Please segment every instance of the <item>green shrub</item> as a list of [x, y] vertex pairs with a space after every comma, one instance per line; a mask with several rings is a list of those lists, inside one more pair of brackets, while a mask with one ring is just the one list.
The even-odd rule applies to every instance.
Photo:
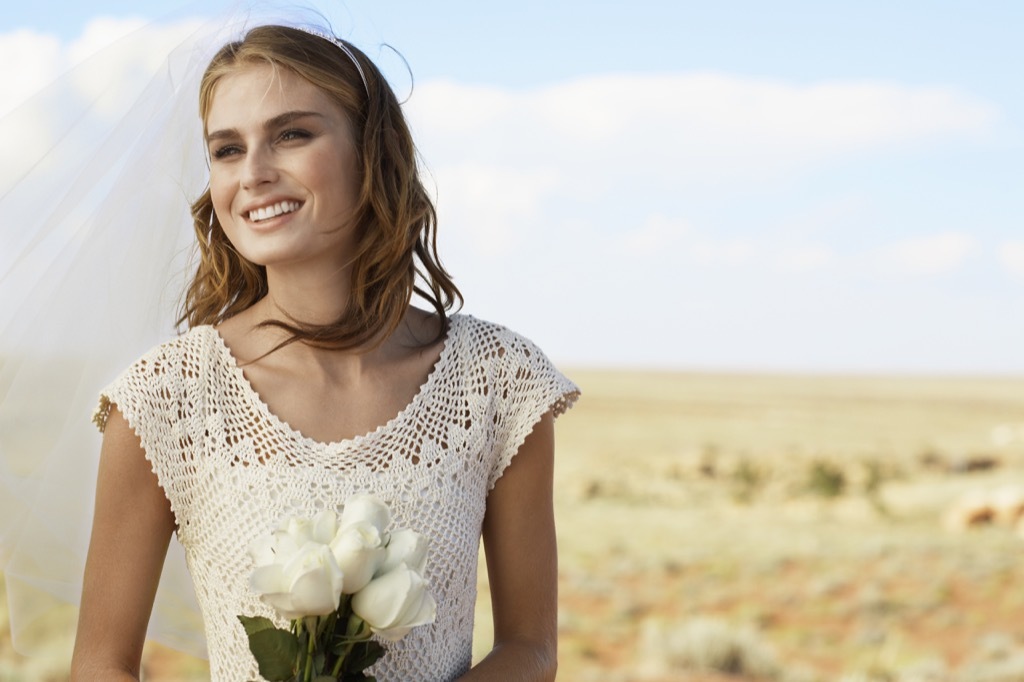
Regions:
[[815, 460], [811, 465], [808, 476], [807, 489], [812, 493], [822, 497], [833, 498], [842, 495], [845, 490], [847, 481], [846, 476], [842, 468], [835, 464], [824, 460]]

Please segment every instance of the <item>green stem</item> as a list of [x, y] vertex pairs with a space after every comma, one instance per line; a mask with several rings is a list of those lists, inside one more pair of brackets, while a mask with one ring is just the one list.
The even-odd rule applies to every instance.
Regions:
[[307, 654], [305, 663], [304, 678], [305, 682], [312, 682], [312, 671], [317, 631], [317, 622], [320, 618], [318, 617], [304, 619], [309, 636], [307, 648]]
[[341, 653], [336, 661], [335, 665], [332, 671], [332, 675], [336, 680], [340, 673], [346, 657], [348, 653], [347, 649], [345, 652]]
[[[295, 667], [295, 677], [293, 678], [295, 682], [299, 682], [302, 671], [303, 663], [303, 653], [300, 649], [296, 654]], [[301, 625], [302, 621], [298, 619], [294, 619], [290, 621], [290, 631], [298, 640], [301, 630]]]
[[364, 641], [368, 639], [369, 631], [364, 620], [350, 611], [346, 625], [346, 637], [348, 640], [344, 648], [336, 662], [332, 674], [336, 678], [337, 678], [345, 661], [358, 641]]

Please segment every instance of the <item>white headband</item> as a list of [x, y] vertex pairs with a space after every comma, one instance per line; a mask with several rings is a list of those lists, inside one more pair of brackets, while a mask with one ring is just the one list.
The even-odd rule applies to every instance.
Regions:
[[310, 34], [321, 38], [330, 42], [342, 50], [350, 60], [357, 70], [360, 76], [367, 94], [369, 94], [369, 90], [367, 80], [362, 66], [349, 46], [343, 41], [331, 35], [317, 29], [300, 26], [296, 28]]

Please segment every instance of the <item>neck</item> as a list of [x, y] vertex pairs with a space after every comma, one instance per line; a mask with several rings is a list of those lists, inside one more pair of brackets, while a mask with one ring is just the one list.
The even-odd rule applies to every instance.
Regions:
[[282, 272], [267, 268], [268, 295], [258, 303], [260, 316], [264, 319], [275, 319], [285, 322], [297, 322], [301, 324], [322, 325], [334, 323], [345, 313], [351, 289], [350, 270], [346, 268], [327, 274], [311, 270]]
[[[254, 360], [263, 356], [289, 337], [289, 333], [275, 326], [260, 327], [261, 323], [272, 320], [288, 323], [319, 325], [333, 324], [345, 313], [351, 288], [348, 268], [327, 276], [321, 271], [308, 269], [304, 272], [282, 272], [277, 269], [267, 268], [268, 294], [254, 305], [226, 322], [226, 326], [236, 328], [248, 342], [237, 342], [237, 354], [247, 360]], [[425, 340], [436, 337], [438, 322], [435, 316], [409, 306], [397, 331], [379, 344], [370, 344], [365, 349], [342, 353], [324, 349], [304, 343], [291, 343], [270, 354], [270, 358], [303, 357], [317, 361], [341, 362], [346, 358], [363, 362], [372, 362], [372, 358], [380, 355], [403, 354], [422, 346]]]

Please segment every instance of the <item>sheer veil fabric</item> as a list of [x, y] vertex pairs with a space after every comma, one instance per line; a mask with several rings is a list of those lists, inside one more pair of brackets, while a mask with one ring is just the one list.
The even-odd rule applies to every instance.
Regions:
[[[318, 13], [307, 8], [260, 6], [244, 7], [210, 22], [177, 22], [182, 37], [145, 86], [128, 99], [109, 86], [109, 60], [120, 54], [116, 44], [87, 59], [0, 121], [2, 164], [0, 171], [0, 564], [6, 583], [14, 646], [27, 655], [44, 651], [46, 644], [37, 634], [39, 625], [78, 604], [91, 523], [100, 436], [90, 420], [100, 389], [149, 348], [174, 336], [177, 308], [192, 261], [194, 240], [189, 205], [206, 188], [208, 168], [197, 104], [199, 79], [216, 50], [255, 25], [274, 23], [332, 31]], [[195, 655], [205, 656], [202, 623], [180, 545], [172, 541], [150, 624], [149, 638]], [[121, 41], [146, 39], [143, 30]]]

